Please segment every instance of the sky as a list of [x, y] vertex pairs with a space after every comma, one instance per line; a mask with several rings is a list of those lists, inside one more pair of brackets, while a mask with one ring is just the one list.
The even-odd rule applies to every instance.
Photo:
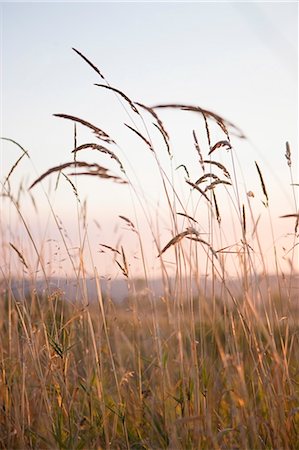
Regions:
[[[263, 208], [259, 182], [254, 161], [258, 161], [268, 188], [271, 211], [280, 248], [290, 246], [283, 238], [294, 229], [292, 219], [281, 220], [278, 216], [295, 212], [295, 201], [290, 185], [290, 177], [285, 158], [285, 142], [289, 141], [292, 152], [294, 184], [298, 179], [298, 2], [195, 2], [191, 3], [153, 2], [96, 2], [92, 3], [56, 2], [49, 3], [1, 2], [1, 136], [12, 139], [28, 150], [31, 159], [24, 158], [11, 175], [11, 189], [16, 197], [21, 181], [24, 187], [21, 207], [33, 233], [46, 253], [46, 239], [52, 249], [61, 248], [54, 221], [41, 184], [32, 189], [37, 209], [35, 213], [27, 188], [36, 178], [51, 167], [72, 160], [71, 151], [74, 147], [72, 122], [52, 116], [55, 112], [74, 115], [97, 125], [117, 141], [115, 151], [123, 163], [134, 188], [88, 177], [74, 179], [82, 204], [87, 198], [90, 240], [95, 247], [96, 258], [101, 257], [99, 243], [115, 246], [128, 241], [137, 255], [138, 244], [134, 235], [118, 216], [122, 214], [146, 229], [148, 219], [154, 227], [158, 209], [159, 221], [156, 232], [164, 243], [172, 237], [159, 174], [155, 160], [146, 145], [123, 124], [135, 127], [134, 115], [125, 101], [112, 92], [93, 85], [104, 81], [71, 49], [76, 48], [97, 66], [111, 85], [123, 91], [133, 100], [151, 106], [164, 103], [179, 103], [197, 105], [215, 112], [239, 126], [249, 140], [233, 139], [240, 190], [257, 192], [253, 209]], [[188, 202], [188, 196], [179, 164], [190, 168], [190, 179], [194, 181], [201, 175], [192, 139], [192, 130], [196, 129], [201, 144], [207, 154], [205, 130], [198, 117], [184, 111], [160, 110], [159, 114], [170, 134], [174, 157], [171, 161], [155, 130], [150, 124], [150, 133], [157, 144], [159, 161], [175, 177], [180, 174], [179, 186], [181, 198]], [[55, 191], [56, 176], [49, 176], [42, 184], [49, 194], [51, 204], [74, 248], [78, 247], [81, 238], [77, 225], [78, 205], [70, 183], [63, 179]], [[6, 226], [8, 238], [24, 248], [24, 227], [15, 226], [15, 213], [10, 202], [4, 199], [1, 205], [2, 225]], [[2, 181], [20, 155], [20, 150], [8, 141], [1, 141], [1, 177]], [[117, 164], [105, 155], [81, 151], [83, 160], [101, 164], [121, 177]], [[78, 144], [96, 139], [82, 127], [77, 128]], [[64, 249], [57, 251], [56, 274], [65, 255]], [[148, 254], [157, 252], [153, 239], [148, 237]], [[218, 160], [229, 164], [225, 150], [221, 150]], [[266, 223], [263, 237], [268, 241], [270, 225]], [[111, 273], [107, 260], [102, 263], [103, 272]], [[147, 206], [147, 220], [142, 211]], [[222, 211], [224, 217], [228, 209], [223, 206]], [[270, 249], [271, 241], [265, 246]]]

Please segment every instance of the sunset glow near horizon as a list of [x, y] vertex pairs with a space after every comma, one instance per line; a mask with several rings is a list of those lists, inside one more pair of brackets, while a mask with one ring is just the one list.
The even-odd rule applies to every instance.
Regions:
[[[89, 244], [94, 258], [89, 260], [90, 266], [98, 265], [101, 275], [114, 274], [113, 253], [103, 253], [100, 244], [128, 247], [137, 270], [142, 267], [137, 236], [120, 216], [127, 217], [146, 234], [145, 240], [151, 275], [155, 276], [157, 249], [148, 228], [153, 226], [161, 248], [173, 237], [159, 173], [153, 154], [124, 124], [149, 132], [156, 145], [159, 160], [174, 178], [190, 215], [198, 212], [197, 220], [202, 234], [207, 230], [207, 218], [200, 216], [200, 207], [189, 201], [183, 165], [190, 171], [190, 179], [194, 182], [201, 174], [191, 132], [195, 130], [206, 158], [208, 150], [204, 125], [197, 115], [186, 111], [156, 110], [171, 136], [172, 160], [168, 155], [163, 141], [147, 115], [147, 130], [123, 99], [107, 90], [94, 85], [103, 81], [71, 48], [76, 48], [99, 68], [111, 85], [127, 94], [133, 100], [151, 106], [164, 103], [197, 105], [217, 113], [242, 129], [248, 139], [244, 140], [231, 136], [236, 159], [236, 170], [242, 202], [247, 202], [246, 191], [255, 193], [249, 204], [258, 219], [261, 210], [261, 236], [270, 269], [275, 268], [271, 259], [273, 241], [255, 161], [262, 171], [268, 193], [275, 241], [278, 253], [287, 255], [294, 230], [294, 219], [279, 219], [282, 215], [295, 213], [295, 199], [290, 186], [291, 181], [285, 155], [287, 141], [291, 144], [294, 184], [299, 183], [298, 168], [298, 3], [237, 3], [16, 3], [1, 3], [2, 41], [1, 136], [16, 141], [29, 152], [30, 157], [21, 161], [11, 176], [11, 190], [16, 199], [21, 181], [25, 191], [36, 178], [50, 168], [71, 160], [74, 146], [73, 123], [51, 115], [57, 113], [70, 114], [91, 122], [107, 132], [119, 145], [113, 149], [122, 162], [135, 188], [92, 177], [72, 177], [82, 202], [79, 206], [69, 181], [62, 179], [55, 191], [56, 174], [49, 176], [43, 182], [69, 248], [77, 249], [87, 237], [78, 231], [77, 218], [85, 199], [87, 204]], [[45, 195], [40, 184], [32, 189], [37, 213], [28, 193], [21, 193], [20, 204], [32, 232], [44, 251], [45, 265], [49, 254], [53, 252], [55, 256], [49, 265], [53, 275], [62, 275], [71, 269]], [[1, 202], [1, 221], [7, 232], [6, 239], [25, 249], [28, 238], [17, 217], [11, 202], [3, 198]], [[5, 178], [20, 155], [20, 150], [10, 142], [1, 141], [1, 181]], [[106, 155], [84, 150], [76, 159], [100, 164], [119, 176], [123, 176], [117, 164]], [[219, 193], [219, 203], [224, 222], [230, 223], [228, 243], [239, 237], [230, 218], [232, 214]], [[82, 127], [77, 126], [77, 143], [96, 142], [96, 138]], [[231, 164], [229, 152], [220, 148], [216, 159], [224, 164]], [[164, 258], [173, 265], [173, 249]], [[227, 244], [223, 242], [214, 242], [217, 249]], [[190, 224], [182, 222], [182, 231]], [[298, 270], [298, 258], [293, 264]]]

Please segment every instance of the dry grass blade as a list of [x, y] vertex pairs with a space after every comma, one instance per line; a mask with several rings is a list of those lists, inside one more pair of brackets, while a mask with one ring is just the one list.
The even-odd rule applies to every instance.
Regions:
[[258, 225], [260, 221], [261, 217], [261, 215], [259, 215], [254, 224], [254, 225], [251, 235], [252, 239], [254, 236], [255, 235], [257, 235]]
[[29, 159], [30, 157], [28, 151], [23, 148], [20, 144], [13, 140], [9, 138], [1, 137], [0, 138], [0, 139], [5, 141], [13, 143], [15, 145], [20, 148], [22, 152], [28, 156]]
[[[49, 169], [49, 170], [44, 173], [33, 182], [29, 188], [30, 189], [32, 188], [46, 177], [52, 173], [59, 171], [60, 172], [64, 169], [73, 165], [76, 164], [78, 165], [78, 162], [74, 163], [74, 161], [66, 163], [54, 167]], [[59, 175], [60, 177], [60, 174]]]
[[198, 179], [195, 183], [197, 185], [205, 181], [206, 181], [207, 178], [212, 178], [216, 180], [220, 180], [219, 177], [212, 173], [208, 173], [206, 174], [205, 174]]
[[279, 217], [282, 218], [290, 218], [294, 217], [295, 218], [299, 218], [299, 213], [296, 213], [292, 214], [287, 214]]
[[179, 165], [178, 168], [177, 166], [175, 170], [178, 170], [179, 168], [183, 168], [185, 171], [188, 178], [190, 178], [189, 171], [188, 172], [187, 167], [183, 164]]
[[178, 234], [168, 242], [164, 248], [162, 249], [158, 255], [159, 258], [167, 249], [168, 249], [172, 246], [178, 243], [185, 237], [191, 234], [195, 234], [198, 235], [198, 232], [193, 228], [191, 227], [185, 230], [185, 231]]
[[[78, 147], [77, 146], [77, 125], [75, 121], [74, 126], [74, 148]], [[76, 158], [76, 155], [75, 156]]]
[[218, 162], [209, 160], [205, 160], [203, 161], [206, 165], [207, 164], [213, 165], [221, 169], [226, 177], [230, 179], [231, 179], [231, 177], [228, 171], [224, 165]]
[[211, 140], [209, 128], [207, 117], [207, 116], [204, 111], [201, 111], [201, 113], [203, 117], [205, 124], [206, 132], [208, 141], [209, 149], [211, 146]]
[[195, 147], [200, 159], [199, 160], [200, 163], [203, 171], [205, 172], [205, 169], [203, 157], [199, 146], [198, 140], [194, 129], [193, 131], [193, 136]]
[[22, 254], [17, 248], [14, 244], [10, 243], [9, 244], [12, 248], [17, 254], [22, 264], [28, 269], [28, 266], [23, 255]]
[[256, 161], [255, 162], [256, 168], [258, 172], [262, 188], [263, 193], [266, 199], [266, 202], [264, 203], [265, 207], [268, 207], [269, 201], [269, 200], [266, 188], [262, 174], [260, 169]]
[[246, 139], [246, 137], [241, 129], [231, 122], [225, 119], [217, 114], [213, 112], [199, 107], [190, 106], [186, 106], [181, 109], [196, 112], [198, 112], [216, 121], [217, 124], [221, 127], [223, 131], [226, 129], [226, 133], [228, 137], [228, 132], [226, 128], [226, 127], [229, 127], [233, 129], [237, 137], [241, 138], [242, 139]]
[[299, 242], [298, 242], [292, 246], [285, 254], [285, 257], [287, 255], [294, 250], [294, 248], [298, 246], [299, 244]]
[[232, 149], [232, 147], [229, 141], [225, 140], [220, 140], [222, 141], [217, 142], [214, 146], [210, 148], [210, 150], [208, 154], [209, 155], [215, 151], [217, 149], [221, 147], [227, 147], [227, 150]]
[[245, 237], [246, 233], [246, 220], [245, 207], [243, 203], [242, 208], [242, 224], [243, 234]]
[[170, 149], [169, 143], [167, 138], [163, 131], [157, 124], [153, 123], [153, 124], [158, 130], [161, 134], [165, 143], [167, 150], [169, 156], [172, 156]]
[[128, 277], [128, 275], [125, 269], [119, 262], [120, 261], [115, 260], [116, 263], [121, 270], [123, 274], [127, 279]]
[[105, 244], [100, 244], [100, 246], [108, 249], [115, 253], [122, 254], [119, 252], [120, 251], [112, 247]]
[[4, 185], [8, 182], [10, 177], [15, 169], [23, 158], [25, 155], [26, 157], [26, 153], [23, 153], [14, 164], [10, 170], [4, 182]]
[[110, 90], [120, 95], [130, 106], [133, 111], [139, 115], [140, 115], [132, 100], [125, 94], [121, 91], [120, 90], [113, 87], [102, 84], [99, 84], [95, 83], [96, 86], [105, 88], [106, 89]]
[[154, 110], [154, 109], [143, 104], [136, 102], [135, 103], [135, 104], [146, 110], [148, 112], [154, 117], [157, 122], [158, 126], [160, 129], [160, 130], [168, 142], [169, 139], [169, 136], [163, 124], [163, 123], [157, 114]]
[[288, 166], [291, 167], [292, 165], [291, 156], [291, 152], [289, 142], [286, 142], [286, 149], [285, 158], [286, 156]]
[[279, 217], [282, 218], [296, 218], [295, 227], [294, 231], [296, 235], [298, 230], [299, 224], [299, 213], [295, 213], [293, 214], [289, 214], [281, 216]]
[[56, 191], [58, 188], [59, 183], [62, 172], [63, 171], [59, 171], [57, 175], [57, 177], [54, 189]]
[[217, 180], [213, 182], [205, 188], [205, 192], [209, 190], [214, 189], [217, 185], [222, 184], [227, 185], [231, 185], [231, 183], [225, 180], [219, 180], [221, 179]]
[[238, 137], [243, 139], [246, 138], [242, 130], [231, 122], [223, 118], [217, 114], [211, 111], [201, 108], [197, 106], [188, 105], [180, 104], [160, 104], [152, 107], [154, 109], [168, 108], [177, 109], [195, 112], [203, 114], [207, 117], [212, 118], [217, 124], [221, 123], [228, 127], [233, 129], [237, 135]]
[[200, 192], [203, 197], [211, 204], [211, 201], [202, 189], [200, 189], [198, 185], [195, 184], [188, 180], [185, 180], [187, 184], [188, 184], [199, 192]]
[[127, 181], [124, 180], [117, 176], [108, 174], [109, 173], [102, 173], [98, 171], [92, 167], [94, 165], [90, 165], [91, 168], [91, 170], [90, 171], [80, 172], [74, 172], [67, 174], [70, 176], [83, 176], [81, 175], [88, 176], [93, 176], [98, 177], [102, 179], [108, 179], [120, 184], [128, 184]]
[[32, 195], [31, 191], [28, 191], [29, 197], [32, 203], [33, 207], [35, 211], [35, 213], [38, 213], [38, 209], [33, 195]]
[[217, 121], [217, 123], [218, 125], [225, 134], [227, 137], [227, 139], [230, 143], [230, 139], [228, 131], [223, 121]]
[[220, 226], [221, 220], [221, 218], [219, 210], [218, 204], [214, 190], [212, 190], [212, 194], [215, 207], [216, 217], [217, 220]]
[[99, 139], [105, 141], [103, 142], [115, 144], [115, 142], [110, 138], [108, 134], [99, 128], [89, 122], [74, 116], [65, 114], [58, 113], [56, 114], [52, 114], [56, 117], [67, 119], [81, 124], [82, 125], [92, 130]]
[[71, 186], [74, 193], [79, 203], [80, 203], [80, 200], [78, 192], [76, 187], [69, 177], [65, 174], [62, 171], [61, 173], [65, 178]]
[[186, 238], [196, 242], [203, 244], [209, 247], [209, 248], [212, 252], [217, 259], [218, 257], [216, 252], [209, 243], [202, 239], [198, 237], [191, 237], [189, 236]]
[[62, 170], [69, 167], [84, 167], [90, 169], [90, 172], [72, 173], [69, 175], [93, 175], [98, 176], [102, 178], [112, 179], [119, 182], [127, 183], [119, 177], [115, 176], [109, 174], [107, 169], [95, 163], [89, 164], [85, 162], [75, 161], [71, 161], [51, 168], [43, 174], [31, 184], [30, 189], [32, 188], [46, 177], [51, 174]]
[[82, 54], [81, 52], [74, 48], [72, 48], [90, 67], [103, 79], [105, 79], [103, 75], [97, 67]]
[[107, 154], [114, 160], [118, 163], [121, 170], [125, 173], [124, 167], [123, 166], [121, 162], [115, 153], [103, 146], [93, 143], [85, 143], [87, 144], [83, 144], [75, 148], [72, 152], [73, 153], [76, 155], [77, 152], [82, 150], [85, 149], [89, 149], [96, 150], [102, 153]]
[[122, 261], [123, 264], [119, 263], [119, 261], [115, 261], [121, 270], [124, 276], [127, 278], [129, 277], [129, 273], [128, 266], [125, 255], [123, 247], [121, 247], [121, 251]]
[[235, 244], [232, 244], [228, 246], [226, 246], [220, 249], [216, 250], [216, 253], [220, 253], [235, 254], [239, 254], [240, 252], [240, 250], [235, 251], [227, 250], [235, 247], [237, 247], [240, 245], [237, 243], [233, 243]]
[[124, 216], [120, 215], [119, 216], [120, 220], [121, 219], [129, 225], [129, 227], [133, 229], [136, 232], [137, 231], [135, 227], [135, 226], [131, 220]]
[[154, 152], [154, 151], [150, 142], [138, 131], [133, 128], [127, 124], [125, 124], [125, 126], [135, 133], [138, 136], [144, 141], [152, 152]]
[[184, 213], [181, 213], [177, 212], [176, 214], [184, 217], [196, 223], [198, 223], [198, 221], [192, 217]]
[[125, 268], [126, 276], [128, 276], [129, 275], [128, 266], [126, 258], [123, 247], [121, 245], [121, 252], [123, 260], [124, 270]]

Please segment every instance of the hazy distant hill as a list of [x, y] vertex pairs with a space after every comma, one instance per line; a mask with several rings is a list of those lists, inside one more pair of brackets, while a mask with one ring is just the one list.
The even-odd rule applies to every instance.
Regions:
[[[90, 302], [97, 299], [97, 289], [95, 279], [82, 280], [58, 278], [52, 278], [47, 282], [40, 280], [35, 280], [34, 284], [28, 279], [21, 280], [13, 279], [10, 284], [12, 293], [16, 300], [21, 300], [31, 295], [33, 290], [38, 291], [39, 294], [51, 295], [53, 293], [59, 291], [63, 297], [69, 300], [81, 300], [86, 296]], [[287, 292], [291, 292], [292, 299], [299, 299], [299, 273], [295, 276], [293, 275], [291, 284], [288, 276], [278, 278], [275, 276], [264, 277], [257, 275], [252, 283], [250, 287], [264, 296], [269, 288], [272, 294], [280, 293], [284, 296]], [[100, 281], [102, 293], [104, 297], [108, 297], [117, 302], [121, 302], [128, 297], [129, 293], [127, 280], [123, 279], [110, 280], [102, 279]], [[135, 292], [139, 294], [146, 295], [152, 294], [155, 297], [163, 296], [167, 293], [161, 279], [150, 280], [147, 287], [144, 280], [138, 279], [130, 282], [130, 295]], [[214, 286], [211, 279], [202, 277], [197, 283], [193, 282], [192, 291], [194, 296], [199, 293], [210, 297], [214, 291], [216, 296], [222, 298], [226, 289], [220, 281], [215, 281]], [[240, 280], [231, 278], [226, 281], [225, 285], [235, 297], [241, 296], [244, 289]], [[170, 280], [170, 295], [175, 296], [178, 291], [184, 289], [184, 282], [180, 285], [175, 285], [175, 280]], [[9, 289], [2, 280], [1, 285], [2, 292]]]

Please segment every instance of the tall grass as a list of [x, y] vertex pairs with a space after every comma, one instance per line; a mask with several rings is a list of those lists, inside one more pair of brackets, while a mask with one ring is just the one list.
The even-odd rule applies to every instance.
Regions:
[[[162, 215], [167, 218], [168, 236], [162, 233], [159, 211], [156, 219], [138, 182], [130, 176], [115, 139], [102, 129], [79, 117], [63, 114], [55, 115], [75, 123], [73, 156], [65, 163], [54, 166], [31, 182], [29, 193], [36, 208], [35, 191], [47, 177], [56, 177], [56, 186], [64, 176], [76, 199], [80, 245], [75, 258], [67, 236], [46, 191], [44, 195], [72, 269], [70, 277], [78, 282], [75, 294], [68, 297], [58, 286], [53, 289], [45, 251], [46, 236], [38, 243], [22, 205], [22, 186], [16, 195], [11, 183], [15, 171], [30, 154], [14, 141], [5, 144], [17, 145], [21, 153], [2, 182], [3, 207], [10, 204], [17, 214], [17, 226], [23, 226], [31, 250], [26, 250], [17, 232], [8, 234], [2, 222], [2, 262], [0, 336], [0, 448], [121, 449], [299, 449], [299, 423], [298, 275], [296, 271], [296, 253], [298, 241], [298, 206], [290, 145], [286, 144], [286, 163], [289, 167], [294, 210], [280, 220], [290, 220], [289, 248], [289, 273], [281, 270], [281, 255], [277, 252], [271, 209], [271, 196], [260, 164], [255, 162], [258, 193], [247, 190], [233, 142], [246, 137], [239, 128], [217, 114], [199, 107], [178, 104], [149, 107], [133, 101], [124, 93], [108, 83], [98, 68], [80, 52], [75, 50], [103, 81], [96, 89], [105, 88], [115, 95], [131, 120], [128, 130], [140, 145], [141, 151], [149, 152], [155, 162], [165, 200]], [[127, 283], [128, 296], [123, 302], [116, 302], [107, 291], [103, 292], [101, 274], [94, 261], [93, 243], [89, 237], [85, 203], [81, 203], [78, 181], [82, 175], [102, 179], [106, 183], [120, 183], [119, 189], [128, 188], [148, 227], [146, 231], [138, 227], [138, 213], [134, 219], [120, 215], [120, 219], [136, 237], [139, 247], [139, 277], [134, 274], [132, 257], [124, 243], [102, 243], [102, 250], [110, 254], [116, 268]], [[197, 114], [202, 123], [200, 131], [190, 130], [197, 167], [174, 166], [172, 140], [159, 112], [167, 107], [181, 114]], [[255, 194], [259, 196], [272, 234], [274, 273], [270, 273], [264, 251], [259, 219], [252, 201]], [[149, 234], [155, 247], [155, 259], [159, 264], [163, 291], [156, 295], [146, 254]], [[83, 152], [91, 152], [96, 162], [99, 153], [112, 160], [116, 170], [80, 159]], [[83, 127], [93, 133], [93, 139], [78, 146], [77, 127]], [[92, 276], [96, 301], [88, 296], [87, 282]], [[38, 287], [37, 270], [44, 282], [44, 291]], [[21, 286], [29, 280], [30, 290]]]

